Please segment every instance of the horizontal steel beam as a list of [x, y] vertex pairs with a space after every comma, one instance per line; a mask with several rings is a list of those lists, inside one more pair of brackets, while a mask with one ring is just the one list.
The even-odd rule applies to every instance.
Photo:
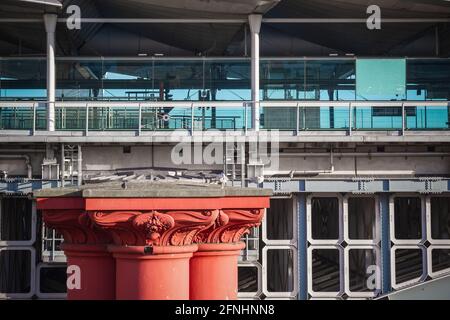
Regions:
[[[292, 24], [341, 24], [339, 23], [348, 24], [367, 24], [367, 18], [263, 18], [262, 23], [285, 24], [287, 23]], [[381, 23], [441, 23], [450, 22], [450, 18], [381, 18]]]
[[[106, 61], [110, 60], [117, 61], [168, 61], [187, 61], [185, 60], [200, 61], [250, 61], [250, 57], [238, 56], [233, 57], [229, 56], [166, 56], [125, 56], [121, 57], [107, 56], [61, 56], [54, 58], [58, 61]], [[353, 61], [357, 59], [357, 57], [352, 55], [350, 56], [311, 56], [307, 57], [303, 56], [291, 56], [287, 57], [277, 56], [265, 56], [260, 58], [260, 61], [325, 61], [334, 60]], [[0, 60], [11, 61], [23, 60], [24, 61], [45, 61], [47, 56], [13, 56], [9, 57], [3, 56]], [[407, 57], [397, 57], [408, 61], [421, 60], [446, 60], [435, 56]], [[380, 56], [371, 56], [374, 60], [375, 58], [383, 59], [386, 57]]]
[[[384, 179], [380, 178], [374, 179], [367, 178], [366, 180], [362, 179], [314, 179], [265, 181], [261, 187], [271, 189], [276, 193], [280, 193], [284, 194], [289, 193], [327, 193], [331, 192], [338, 193], [366, 194], [385, 193], [405, 193], [432, 194], [450, 193], [450, 178], [424, 178]], [[54, 180], [9, 180], [4, 181], [0, 181], [0, 194], [29, 194], [36, 190], [60, 187], [60, 181]], [[257, 187], [256, 184], [249, 183], [248, 187]], [[71, 186], [70, 182], [66, 182], [66, 186]]]
[[[205, 19], [199, 18], [195, 19], [149, 18], [80, 18], [80, 23], [113, 24], [241, 24], [248, 23], [248, 18], [234, 19]], [[263, 18], [261, 23], [280, 24], [367, 24], [367, 18]], [[423, 23], [427, 24], [446, 23], [450, 22], [450, 18], [382, 18], [380, 23], [405, 23], [409, 24], [414, 23]], [[44, 19], [34, 18], [0, 18], [0, 23], [42, 23]], [[59, 18], [58, 23], [66, 23], [69, 18]]]
[[[63, 101], [55, 102], [55, 107], [94, 107], [147, 107], [151, 108], [178, 107], [182, 108], [199, 107], [206, 107], [229, 108], [244, 107], [244, 105], [250, 106], [254, 102], [242, 100], [243, 101], [144, 101], [140, 102], [124, 101]], [[309, 101], [301, 100], [283, 101], [263, 101], [259, 102], [260, 106], [267, 108], [290, 107], [315, 108], [316, 107], [343, 107], [347, 108], [352, 107], [391, 107], [396, 108], [403, 107], [424, 107], [428, 106], [439, 107], [449, 107], [450, 101], [321, 101], [313, 100]], [[29, 108], [35, 105], [41, 106], [46, 104], [46, 101], [0, 101], [0, 108], [5, 107], [22, 107]]]
[[[10, 180], [6, 180], [0, 181], [0, 194], [24, 195], [31, 194], [35, 190], [50, 188], [56, 188], [61, 186], [60, 181], [58, 180], [28, 180], [12, 179]], [[71, 186], [70, 182], [66, 182], [66, 186]]]
[[[0, 143], [122, 143], [142, 143], [146, 144], [159, 143], [176, 143], [183, 141], [187, 143], [194, 142], [197, 137], [201, 137], [203, 142], [207, 143], [217, 141], [218, 135], [218, 130], [194, 131], [194, 135], [190, 134], [189, 130], [181, 129], [170, 131], [142, 131], [140, 136], [136, 135], [137, 130], [121, 131], [90, 131], [87, 137], [83, 130], [71, 130], [50, 132], [37, 130], [33, 136], [31, 130], [0, 130]], [[450, 136], [447, 131], [442, 130], [432, 131], [409, 131], [402, 135], [395, 131], [356, 131], [350, 137], [345, 130], [339, 131], [303, 131], [298, 136], [291, 131], [277, 131], [279, 142], [306, 143], [335, 143], [339, 142], [348, 143], [450, 143]], [[256, 141], [266, 141], [271, 139], [271, 131], [261, 130], [260, 135], [249, 129], [245, 134], [244, 130], [234, 130], [232, 131], [223, 131], [223, 139], [259, 139]]]
[[[280, 178], [276, 180], [268, 180], [263, 182], [263, 188], [271, 189], [276, 193], [312, 193], [337, 192], [359, 194], [392, 193], [397, 192], [428, 194], [437, 194], [450, 192], [450, 178], [438, 178], [432, 177], [395, 179], [371, 178], [367, 178], [349, 179], [299, 179], [293, 180]], [[257, 187], [250, 184], [250, 187]]]

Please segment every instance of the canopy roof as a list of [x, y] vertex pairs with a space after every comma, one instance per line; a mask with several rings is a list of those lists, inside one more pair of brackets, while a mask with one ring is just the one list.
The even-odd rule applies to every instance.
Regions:
[[[44, 12], [55, 11], [62, 17], [66, 17], [66, 8], [73, 3], [80, 6], [83, 18], [123, 18], [246, 19], [250, 13], [261, 13], [267, 18], [367, 18], [366, 8], [374, 1], [355, 0], [250, 0], [55, 0], [2, 0], [0, 7], [0, 18], [41, 18]], [[240, 56], [245, 55], [246, 23], [224, 24], [136, 24], [94, 23], [84, 24], [79, 31], [68, 30], [61, 22], [57, 30], [58, 55], [110, 56], [136, 56], [143, 53], [150, 55], [160, 53], [170, 56], [188, 56], [197, 55], [220, 56], [225, 55]], [[383, 24], [381, 30], [369, 31], [364, 24], [334, 23], [285, 24], [264, 23], [261, 36], [261, 54], [268, 56], [285, 56], [328, 55], [332, 53], [378, 56], [383, 55], [401, 55], [416, 56], [431, 55], [436, 52], [436, 38], [439, 43], [439, 54], [448, 56], [450, 49], [450, 28], [448, 23], [419, 23]], [[42, 23], [2, 23], [0, 30], [0, 55], [45, 54], [45, 31]], [[443, 0], [380, 0], [376, 2], [381, 8], [383, 18], [421, 18], [434, 19], [450, 17], [450, 2]]]

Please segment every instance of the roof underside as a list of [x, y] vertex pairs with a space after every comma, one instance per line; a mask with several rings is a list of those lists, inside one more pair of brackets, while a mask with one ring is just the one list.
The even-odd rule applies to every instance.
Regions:
[[[83, 18], [189, 18], [221, 19], [236, 18], [245, 19], [251, 13], [261, 13], [268, 18], [367, 18], [366, 9], [374, 1], [358, 0], [334, 0], [332, 6], [328, 0], [107, 0], [3, 0], [0, 6], [0, 18], [41, 18], [45, 11], [57, 11], [61, 17], [65, 17], [65, 9], [70, 5], [75, 4], [80, 6]], [[84, 24], [79, 31], [70, 31], [60, 22], [57, 31], [58, 55], [135, 56], [140, 53], [163, 53], [170, 56], [211, 55], [209, 56], [230, 55], [242, 56], [245, 52], [246, 24]], [[450, 52], [450, 27], [448, 23], [422, 23], [382, 24], [382, 30], [369, 31], [364, 24], [327, 24], [263, 24], [261, 36], [261, 54], [268, 56], [282, 56], [327, 55], [331, 53], [351, 53], [359, 55], [431, 55], [435, 53], [436, 34], [438, 34], [440, 54], [448, 56]], [[0, 30], [0, 55], [45, 54], [45, 31], [42, 23], [2, 23]], [[382, 18], [450, 18], [450, 2], [443, 0], [380, 0], [376, 2], [382, 8]], [[63, 6], [58, 9], [58, 2]]]

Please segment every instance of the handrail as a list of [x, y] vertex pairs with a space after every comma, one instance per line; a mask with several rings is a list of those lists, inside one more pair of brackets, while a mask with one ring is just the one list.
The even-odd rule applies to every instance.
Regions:
[[[121, 107], [162, 108], [166, 107], [177, 108], [215, 107], [220, 108], [237, 108], [244, 107], [245, 103], [248, 107], [255, 103], [251, 101], [156, 101], [152, 102], [144, 101], [75, 101], [56, 101], [54, 103], [56, 108], [62, 108], [67, 107], [74, 108], [78, 107], [82, 108], [86, 108], [86, 104], [90, 107]], [[428, 106], [441, 107], [446, 107], [450, 105], [450, 101], [337, 101], [297, 100], [290, 100], [288, 101], [263, 101], [259, 102], [260, 107], [267, 108], [296, 107], [308, 108], [321, 107], [349, 107], [350, 103], [354, 107], [414, 107], [419, 106], [424, 107]], [[24, 102], [16, 101], [0, 101], [0, 108], [20, 107], [31, 108], [35, 105], [39, 106], [48, 104], [48, 101], [28, 101]]]
[[[265, 101], [257, 102], [262, 109], [268, 108], [274, 111], [278, 108], [288, 108], [295, 114], [286, 114], [290, 119], [282, 120], [272, 117], [273, 113], [267, 112], [268, 116], [261, 122], [261, 126], [265, 129], [293, 130], [297, 136], [301, 131], [316, 130], [334, 130], [347, 131], [349, 135], [358, 130], [398, 130], [403, 136], [407, 130], [450, 130], [447, 111], [450, 106], [450, 101], [324, 101], [287, 100], [283, 101]], [[188, 129], [192, 135], [199, 124], [204, 128], [204, 121], [209, 119], [204, 111], [201, 115], [195, 115], [196, 108], [220, 108], [227, 111], [233, 120], [231, 125], [221, 123], [218, 128], [248, 131], [248, 118], [252, 115], [247, 112], [256, 103], [249, 101], [129, 101], [125, 102], [93, 101], [58, 101], [53, 103], [58, 111], [55, 120], [59, 121], [57, 116], [76, 111], [77, 118], [59, 119], [61, 126], [60, 130], [84, 130], [87, 137], [90, 130], [136, 130], [139, 136], [143, 130], [150, 130], [146, 127], [152, 113], [157, 119], [168, 110], [177, 109], [185, 109], [183, 119], [190, 119], [190, 125], [184, 125], [180, 128], [169, 119], [179, 118], [179, 112], [171, 112], [163, 124], [155, 124], [154, 130], [180, 129]], [[29, 129], [33, 135], [44, 126], [47, 120], [42, 113], [49, 102], [25, 101], [0, 101], [0, 111], [5, 108], [15, 110], [5, 112], [0, 119], [2, 130], [21, 129]], [[108, 114], [113, 111], [115, 122], [110, 126], [109, 121], [106, 127], [97, 128], [105, 110]], [[315, 112], [320, 108], [329, 108], [330, 123], [322, 125], [320, 119], [322, 112]], [[373, 108], [397, 108], [393, 114], [381, 112], [375, 113]], [[410, 107], [417, 107], [414, 118], [410, 118]], [[435, 110], [426, 107], [441, 107], [440, 114], [436, 116]], [[427, 120], [427, 111], [432, 112], [433, 116]], [[216, 124], [211, 121], [210, 127], [217, 129]], [[131, 112], [131, 117], [125, 116]], [[305, 111], [312, 108], [312, 112]], [[97, 110], [101, 111], [97, 116]]]

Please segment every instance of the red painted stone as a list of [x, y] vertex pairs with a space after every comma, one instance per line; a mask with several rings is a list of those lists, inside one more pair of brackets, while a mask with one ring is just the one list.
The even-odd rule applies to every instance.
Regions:
[[260, 224], [265, 210], [269, 205], [269, 197], [235, 197], [195, 198], [37, 198], [38, 209], [44, 209], [44, 221], [50, 226], [60, 231], [65, 237], [64, 249], [68, 259], [68, 263], [80, 266], [82, 279], [81, 290], [69, 290], [68, 299], [170, 299], [174, 300], [197, 299], [237, 299], [237, 265], [239, 253], [245, 246], [239, 239], [252, 228]]
[[233, 300], [237, 299], [238, 280], [238, 257], [245, 244], [239, 241], [243, 235], [249, 232], [250, 228], [258, 226], [261, 222], [265, 209], [230, 209], [226, 210], [220, 210], [218, 217], [214, 226], [203, 231], [198, 235], [199, 247], [198, 251], [194, 254], [190, 264], [190, 299], [195, 300]]
[[240, 251], [246, 246], [243, 242], [230, 244], [225, 243], [211, 244], [200, 244], [198, 251], [194, 253], [190, 263], [190, 300], [233, 300], [237, 299], [238, 281], [238, 258]]
[[100, 229], [96, 228], [86, 213], [82, 210], [69, 209], [63, 210], [43, 210], [43, 218], [47, 226], [55, 229], [62, 233], [64, 237], [63, 249], [67, 258], [67, 266], [77, 266], [80, 272], [79, 277], [82, 286], [67, 289], [67, 295], [69, 300], [80, 300], [84, 299], [95, 300], [115, 300], [115, 262], [112, 256], [107, 250], [107, 244], [111, 242], [110, 236]]
[[192, 245], [188, 246], [176, 246], [154, 247], [160, 249], [153, 251], [145, 251], [152, 250], [152, 247], [137, 246], [126, 247], [122, 246], [110, 246], [110, 250], [113, 254], [116, 261], [116, 300], [189, 300], [189, 261], [192, 256], [193, 252], [197, 250], [197, 245]]
[[66, 255], [68, 266], [74, 265], [80, 267], [80, 279], [81, 285], [80, 289], [67, 289], [67, 296], [69, 300], [115, 300], [115, 262], [110, 252], [107, 251], [106, 245], [92, 245], [70, 244], [63, 244], [62, 247]]
[[163, 212], [155, 211], [147, 212], [125, 211], [101, 212], [90, 212], [89, 215], [91, 219], [97, 226], [110, 233], [116, 245], [109, 247], [116, 261], [116, 298], [121, 300], [126, 299], [153, 300], [158, 299], [189, 300], [189, 260], [197, 249], [197, 245], [192, 242], [199, 232], [213, 225], [218, 216], [219, 210], [202, 210], [200, 211], [167, 211]]

